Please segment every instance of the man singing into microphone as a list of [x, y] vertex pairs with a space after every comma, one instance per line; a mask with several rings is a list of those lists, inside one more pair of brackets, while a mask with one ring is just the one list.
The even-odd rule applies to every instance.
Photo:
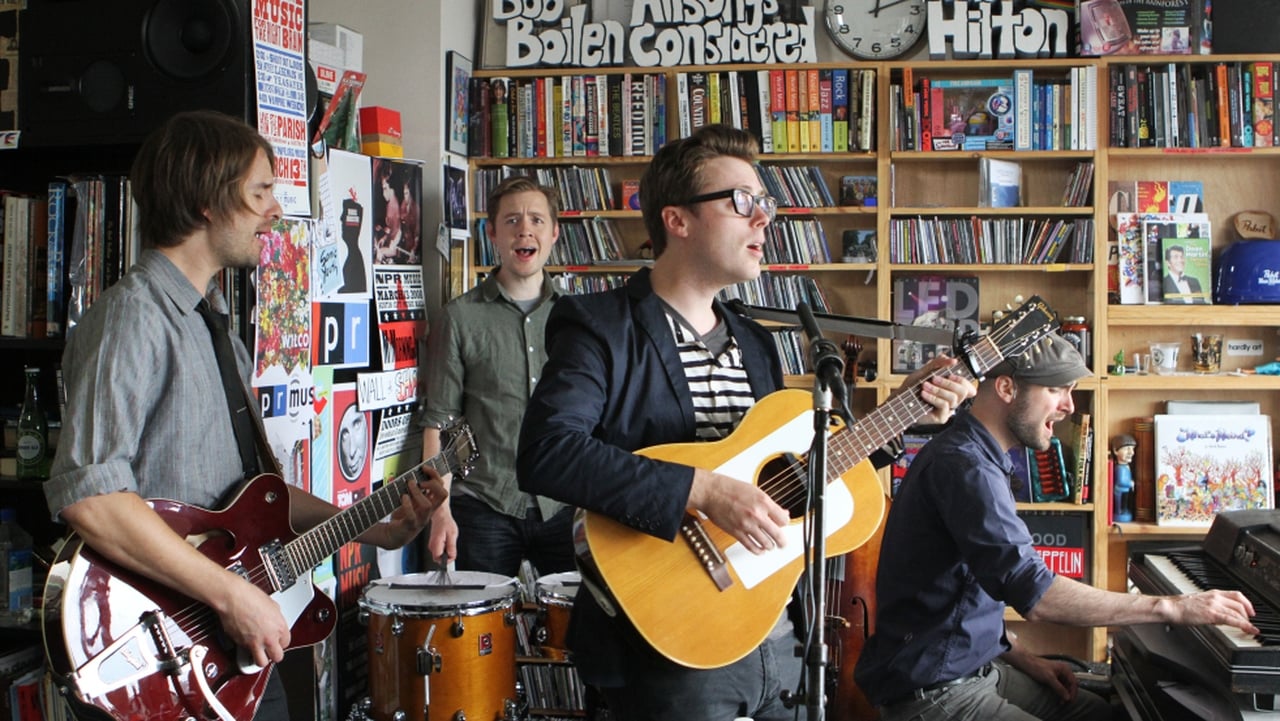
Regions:
[[[547, 322], [548, 361], [528, 405], [522, 429], [517, 471], [522, 489], [608, 516], [637, 530], [672, 540], [686, 512], [701, 513], [757, 555], [783, 543], [789, 513], [754, 484], [703, 469], [634, 455], [633, 451], [659, 444], [728, 437], [754, 402], [782, 387], [782, 369], [771, 335], [759, 325], [731, 313], [716, 297], [724, 287], [757, 278], [763, 256], [764, 229], [773, 219], [777, 202], [765, 192], [753, 166], [757, 143], [748, 133], [723, 126], [707, 126], [660, 149], [641, 179], [640, 205], [656, 258], [652, 270], [640, 270], [625, 287], [605, 293], [561, 298]], [[695, 670], [674, 663], [655, 652], [622, 615], [609, 616], [590, 592], [582, 591], [576, 599], [567, 639], [583, 681], [601, 690], [613, 714], [623, 721], [678, 718], [721, 719], [748, 716], [760, 721], [792, 719], [795, 713], [780, 701], [781, 691], [795, 689], [800, 669], [791, 620], [784, 613], [765, 642], [739, 661], [719, 668]], [[925, 382], [922, 397], [936, 409], [930, 419], [945, 422], [959, 402], [974, 394], [971, 384], [948, 376]], [[956, 361], [941, 358], [914, 374], [908, 384]]]

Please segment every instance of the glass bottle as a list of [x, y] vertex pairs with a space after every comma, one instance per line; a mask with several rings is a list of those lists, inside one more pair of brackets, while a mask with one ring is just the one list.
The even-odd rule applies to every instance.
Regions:
[[48, 427], [46, 417], [38, 397], [39, 368], [25, 368], [26, 382], [25, 394], [18, 422], [16, 472], [18, 478], [41, 480], [48, 477]]

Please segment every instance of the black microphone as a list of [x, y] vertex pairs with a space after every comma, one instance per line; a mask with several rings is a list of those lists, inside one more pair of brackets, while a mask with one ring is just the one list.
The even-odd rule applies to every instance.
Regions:
[[823, 385], [830, 390], [837, 400], [841, 415], [846, 417], [846, 422], [852, 423], [848, 413], [847, 389], [843, 380], [844, 360], [836, 345], [832, 341], [825, 339], [810, 306], [802, 301], [796, 308], [805, 332], [810, 341], [811, 365], [816, 376]]

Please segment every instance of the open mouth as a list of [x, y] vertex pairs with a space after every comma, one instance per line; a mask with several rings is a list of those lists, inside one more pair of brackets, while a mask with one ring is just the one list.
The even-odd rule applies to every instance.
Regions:
[[536, 248], [524, 247], [513, 249], [513, 253], [519, 258], [523, 260], [527, 260], [533, 258], [537, 252]]

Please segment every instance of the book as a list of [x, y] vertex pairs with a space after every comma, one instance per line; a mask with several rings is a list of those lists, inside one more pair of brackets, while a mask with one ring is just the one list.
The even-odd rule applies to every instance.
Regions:
[[48, 237], [48, 261], [46, 287], [46, 337], [62, 337], [64, 330], [66, 279], [65, 249], [67, 202], [68, 189], [65, 181], [58, 180], [49, 182], [47, 195], [48, 217], [47, 231]]
[[950, 79], [932, 79], [930, 84], [932, 123], [932, 150], [988, 150], [1013, 149], [1016, 130], [1013, 79], [1006, 78]]
[[842, 252], [841, 261], [847, 263], [873, 263], [877, 260], [876, 237], [876, 229], [848, 229], [842, 233]]
[[1172, 228], [1163, 227], [1159, 239], [1161, 255], [1164, 261], [1164, 275], [1161, 283], [1163, 303], [1209, 304], [1212, 278], [1211, 237], [1208, 232], [1208, 221], [1201, 223], [1174, 224]]
[[510, 78], [502, 77], [494, 77], [489, 80], [490, 94], [490, 127], [491, 133], [490, 146], [493, 157], [510, 157], [510, 129], [511, 107], [509, 93]]
[[849, 150], [849, 69], [837, 69], [832, 72], [832, 129], [833, 151], [841, 153]]
[[1116, 272], [1118, 299], [1120, 304], [1142, 304], [1146, 302], [1146, 278], [1147, 274], [1144, 264], [1146, 255], [1143, 245], [1141, 231], [1141, 213], [1123, 212], [1115, 215], [1116, 228], [1117, 264]]
[[1274, 507], [1270, 418], [1265, 415], [1158, 415], [1154, 418], [1156, 521], [1158, 525], [1209, 526], [1217, 513], [1233, 510]]
[[1083, 412], [1076, 412], [1054, 425], [1054, 432], [1064, 446], [1064, 451], [1070, 476], [1071, 498], [1072, 502], [1079, 504], [1087, 502], [1088, 498], [1087, 493], [1091, 486], [1090, 465], [1092, 450], [1092, 437], [1091, 414]]
[[1274, 93], [1273, 68], [1271, 62], [1257, 62], [1252, 64], [1253, 84], [1253, 104], [1252, 121], [1254, 133], [1254, 142], [1256, 147], [1269, 147], [1273, 145]]
[[[1211, 237], [1210, 223], [1206, 214], [1153, 213], [1140, 215], [1141, 235], [1143, 239], [1144, 267], [1145, 303], [1158, 304], [1165, 302], [1164, 293], [1165, 260], [1166, 256], [1165, 238], [1203, 239], [1207, 247]], [[1209, 275], [1202, 275], [1197, 271], [1195, 285], [1200, 288], [1200, 278], [1208, 279]]]
[[1018, 68], [1013, 71], [1014, 105], [1014, 150], [1033, 150], [1033, 131], [1034, 127], [1032, 106], [1033, 88], [1033, 70], [1029, 68]]
[[873, 175], [848, 175], [841, 177], [839, 204], [843, 206], [861, 207], [877, 205], [877, 177]]
[[1021, 191], [1022, 181], [1021, 165], [1014, 161], [982, 157], [979, 166], [979, 207], [1001, 208], [1006, 207], [1018, 207], [1022, 205]]

